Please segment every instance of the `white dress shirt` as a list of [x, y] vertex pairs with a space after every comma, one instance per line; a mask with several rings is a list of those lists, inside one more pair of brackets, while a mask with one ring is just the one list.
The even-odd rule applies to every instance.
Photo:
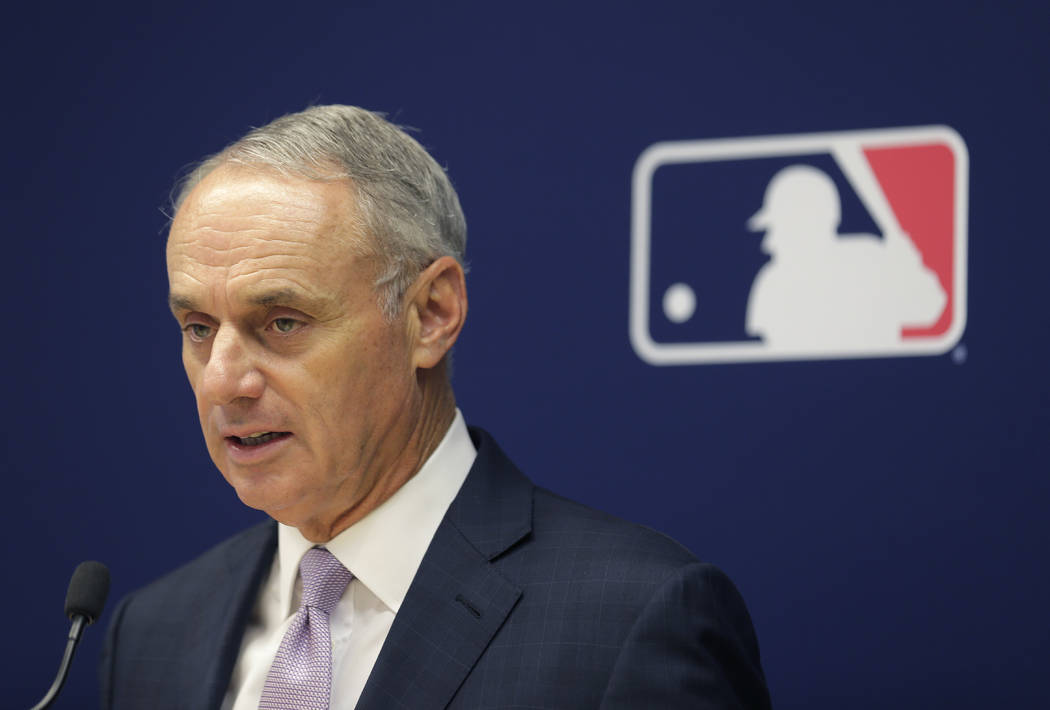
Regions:
[[[424, 466], [387, 501], [324, 545], [355, 576], [330, 617], [333, 670], [331, 710], [350, 710], [356, 705], [396, 615], [441, 519], [462, 485], [477, 454], [458, 408], [453, 423]], [[279, 523], [278, 550], [250, 618], [222, 707], [223, 710], [256, 710], [270, 666], [299, 603], [302, 588], [297, 568], [304, 553], [314, 545], [295, 529]]]

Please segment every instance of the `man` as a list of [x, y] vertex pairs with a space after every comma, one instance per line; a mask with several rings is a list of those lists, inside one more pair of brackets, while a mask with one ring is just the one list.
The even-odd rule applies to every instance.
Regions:
[[730, 581], [665, 537], [535, 489], [482, 430], [467, 431], [448, 380], [447, 362], [468, 310], [462, 261], [466, 229], [457, 198], [444, 173], [417, 143], [373, 112], [330, 105], [287, 116], [251, 133], [190, 173], [178, 197], [167, 248], [171, 308], [183, 332], [183, 360], [211, 457], [243, 502], [268, 513], [275, 520], [246, 531], [123, 601], [114, 613], [100, 670], [104, 708], [405, 708], [768, 707], [751, 620]]

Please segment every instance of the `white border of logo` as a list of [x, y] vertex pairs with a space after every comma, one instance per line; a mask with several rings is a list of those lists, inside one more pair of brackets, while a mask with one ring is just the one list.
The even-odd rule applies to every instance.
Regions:
[[[967, 279], [968, 152], [960, 135], [949, 126], [917, 127], [655, 143], [644, 150], [635, 163], [632, 180], [632, 203], [629, 331], [632, 346], [640, 358], [652, 365], [668, 365], [907, 356], [912, 355], [938, 355], [948, 351], [958, 343], [965, 328]], [[815, 351], [773, 352], [761, 341], [682, 343], [657, 343], [652, 339], [649, 328], [651, 191], [653, 175], [659, 166], [765, 157], [786, 157], [828, 152], [831, 147], [845, 142], [866, 147], [924, 145], [932, 143], [946, 143], [955, 158], [955, 196], [953, 312], [951, 326], [945, 334], [931, 337], [915, 337], [885, 350]]]

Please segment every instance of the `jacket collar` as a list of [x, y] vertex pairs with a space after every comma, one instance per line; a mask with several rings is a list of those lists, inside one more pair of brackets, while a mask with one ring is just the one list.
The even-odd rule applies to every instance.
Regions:
[[532, 531], [532, 501], [533, 485], [506, 456], [492, 437], [481, 428], [470, 428], [471, 437], [478, 451], [477, 457], [463, 486], [447, 513], [446, 520], [452, 525], [489, 561], [494, 560]]
[[[202, 676], [190, 679], [180, 687], [193, 689], [197, 699], [186, 699], [188, 707], [219, 708], [225, 695], [240, 648], [243, 635], [263, 581], [271, 566], [277, 545], [276, 522], [268, 520], [245, 531], [230, 542], [225, 551], [225, 566], [214, 581], [213, 592], [219, 603], [202, 605], [192, 627], [201, 631], [201, 642], [193, 656], [199, 659], [216, 659], [214, 663], [208, 663]], [[186, 667], [200, 670], [200, 666], [188, 662]]]
[[529, 534], [532, 527], [532, 485], [483, 430], [471, 428], [471, 436], [479, 452], [466, 481], [441, 522], [387, 638], [360, 699], [357, 708], [424, 707], [445, 708], [522, 594], [520, 588], [497, 571], [491, 562]]

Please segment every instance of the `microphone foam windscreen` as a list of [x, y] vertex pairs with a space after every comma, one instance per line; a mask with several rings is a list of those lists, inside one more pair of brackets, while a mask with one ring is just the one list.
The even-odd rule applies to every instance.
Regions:
[[87, 617], [89, 623], [93, 623], [101, 614], [109, 591], [110, 577], [108, 568], [102, 563], [95, 561], [86, 561], [79, 564], [73, 574], [67, 592], [65, 604], [65, 614], [71, 618], [75, 613]]

